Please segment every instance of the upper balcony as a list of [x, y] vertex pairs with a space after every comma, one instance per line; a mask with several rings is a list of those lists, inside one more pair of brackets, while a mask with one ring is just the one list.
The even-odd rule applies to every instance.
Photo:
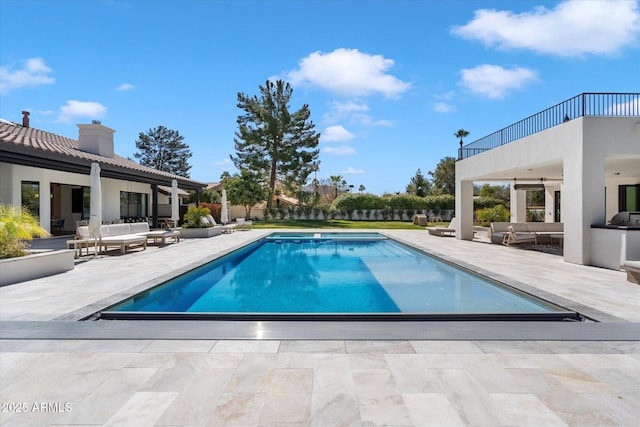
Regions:
[[522, 120], [459, 148], [458, 153], [458, 161], [542, 131], [578, 117], [591, 116], [614, 117], [621, 117], [640, 116], [640, 93], [583, 93]]

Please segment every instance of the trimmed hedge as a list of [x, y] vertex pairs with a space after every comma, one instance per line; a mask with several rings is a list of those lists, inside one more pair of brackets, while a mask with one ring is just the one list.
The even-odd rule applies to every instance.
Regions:
[[337, 211], [353, 212], [359, 210], [407, 210], [414, 211], [423, 210], [432, 211], [451, 210], [455, 208], [455, 197], [451, 195], [430, 196], [422, 197], [411, 195], [378, 196], [373, 194], [351, 193], [346, 193], [341, 195], [332, 203], [332, 207]]

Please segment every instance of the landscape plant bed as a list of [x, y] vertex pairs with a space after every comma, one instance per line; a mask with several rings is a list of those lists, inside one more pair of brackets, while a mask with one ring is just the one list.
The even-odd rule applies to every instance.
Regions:
[[0, 286], [8, 285], [49, 276], [65, 272], [74, 268], [74, 250], [61, 250], [45, 251], [34, 251], [34, 252], [24, 256], [5, 259], [0, 260], [0, 270], [2, 273], [0, 276]]

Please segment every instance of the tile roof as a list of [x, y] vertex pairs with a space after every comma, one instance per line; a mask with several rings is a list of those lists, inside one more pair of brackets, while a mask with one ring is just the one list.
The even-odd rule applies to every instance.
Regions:
[[[172, 196], [172, 187], [158, 185], [158, 191], [166, 195]], [[189, 193], [179, 188], [178, 189], [178, 195], [181, 196], [189, 196]]]
[[26, 127], [6, 120], [0, 120], [0, 151], [22, 148], [26, 148], [30, 156], [38, 158], [46, 158], [54, 154], [61, 155], [67, 157], [70, 163], [84, 163], [99, 162], [103, 169], [105, 164], [120, 168], [128, 169], [130, 174], [137, 175], [153, 175], [164, 180], [177, 179], [180, 184], [191, 184], [203, 188], [206, 184], [173, 174], [141, 165], [124, 157], [115, 154], [113, 158], [90, 153], [80, 150], [77, 140], [30, 127]]

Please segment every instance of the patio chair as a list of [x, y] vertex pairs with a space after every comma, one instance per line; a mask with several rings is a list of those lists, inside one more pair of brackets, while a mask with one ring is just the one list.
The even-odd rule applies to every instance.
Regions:
[[237, 219], [236, 217], [237, 229], [240, 230], [247, 230], [252, 229], [253, 224], [251, 220], [246, 220], [243, 218], [238, 217]]
[[57, 219], [52, 225], [52, 232], [53, 232], [57, 230], [61, 232], [65, 230], [64, 229], [65, 219]]
[[451, 235], [455, 235], [457, 222], [455, 217], [451, 219], [451, 221], [447, 227], [425, 227], [429, 234], [438, 236]]
[[508, 232], [504, 235], [503, 239], [502, 244], [508, 246], [516, 244], [526, 243], [533, 244], [537, 244], [537, 237], [535, 233], [517, 233], [513, 226], [508, 226], [507, 229]]

